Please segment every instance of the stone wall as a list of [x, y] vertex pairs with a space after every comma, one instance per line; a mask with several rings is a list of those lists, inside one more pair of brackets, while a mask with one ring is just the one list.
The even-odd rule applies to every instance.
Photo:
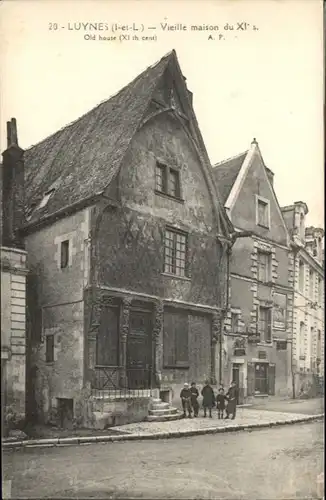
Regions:
[[4, 406], [11, 408], [18, 419], [24, 419], [25, 415], [26, 373], [25, 375], [26, 363], [26, 276], [27, 272], [25, 251], [11, 248], [1, 247], [1, 300], [2, 304], [1, 311], [1, 353], [2, 375]]

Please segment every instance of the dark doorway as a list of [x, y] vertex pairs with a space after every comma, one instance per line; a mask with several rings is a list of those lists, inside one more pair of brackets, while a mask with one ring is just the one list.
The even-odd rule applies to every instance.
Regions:
[[127, 344], [127, 367], [128, 389], [147, 389], [151, 387], [152, 371], [152, 315], [151, 311], [136, 309], [132, 309], [130, 313], [130, 326]]
[[232, 379], [237, 385], [237, 405], [240, 404], [240, 395], [242, 391], [242, 387], [240, 387], [240, 371], [241, 365], [236, 363], [233, 363], [232, 368]]
[[73, 399], [59, 398], [57, 398], [58, 404], [58, 413], [59, 423], [62, 428], [68, 429], [72, 429], [73, 427]]

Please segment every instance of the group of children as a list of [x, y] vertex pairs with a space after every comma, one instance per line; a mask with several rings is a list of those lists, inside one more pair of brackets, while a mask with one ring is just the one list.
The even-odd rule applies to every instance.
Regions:
[[[214, 391], [208, 381], [206, 381], [201, 393], [203, 400], [202, 404], [205, 418], [207, 415], [207, 410], [209, 413], [209, 417], [212, 418], [212, 409], [216, 406], [219, 419], [224, 418], [224, 412], [226, 409], [226, 414], [225, 418], [229, 418], [231, 413], [234, 420], [236, 413], [236, 386], [235, 382], [232, 382], [231, 386], [226, 395], [222, 386], [220, 388], [217, 396], [215, 397]], [[190, 388], [188, 383], [185, 383], [180, 395], [183, 411], [183, 416], [186, 417], [188, 412], [188, 417], [192, 419], [192, 412], [194, 413], [194, 417], [198, 417], [199, 411], [199, 405], [198, 401], [199, 393], [195, 382], [192, 382]]]

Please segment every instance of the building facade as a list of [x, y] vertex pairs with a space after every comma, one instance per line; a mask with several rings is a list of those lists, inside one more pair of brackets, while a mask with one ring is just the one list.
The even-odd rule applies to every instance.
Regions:
[[322, 228], [306, 227], [306, 216], [308, 212], [308, 206], [303, 202], [297, 202], [290, 206], [283, 207], [282, 212], [292, 238], [294, 251], [293, 269], [295, 286], [293, 312], [293, 375], [294, 391], [297, 396], [301, 394], [315, 395], [324, 383], [324, 257], [323, 246], [324, 232]]
[[27, 219], [24, 230], [30, 273], [30, 296], [34, 295], [31, 331], [30, 395], [39, 418], [46, 422], [59, 420], [65, 426], [74, 421], [81, 425], [102, 426], [144, 418], [147, 414], [149, 397], [155, 395], [170, 401], [178, 396], [185, 381], [203, 383], [208, 378], [215, 384], [217, 376], [218, 342], [227, 284], [227, 257], [232, 227], [219, 200], [209, 161], [192, 106], [191, 98], [174, 51], [140, 75], [119, 93], [72, 124], [25, 152], [25, 170], [27, 205]]
[[8, 140], [7, 149], [3, 153], [3, 163], [1, 167], [1, 305], [1, 392], [2, 422], [4, 423], [11, 412], [11, 417], [16, 423], [25, 419], [26, 381], [26, 292], [27, 258], [23, 242], [15, 230], [16, 224], [21, 224], [24, 184], [22, 165], [22, 151], [17, 144], [16, 122], [13, 120], [7, 123]]
[[254, 139], [248, 151], [213, 167], [215, 180], [228, 215], [235, 229], [235, 241], [229, 261], [230, 279], [229, 305], [224, 327], [224, 341], [221, 347], [221, 382], [228, 386], [232, 379], [236, 381], [239, 387], [239, 402], [247, 401], [251, 398], [271, 395], [286, 396], [291, 392], [291, 353], [293, 297], [293, 255], [289, 236], [273, 186], [273, 174], [265, 165], [257, 142]]

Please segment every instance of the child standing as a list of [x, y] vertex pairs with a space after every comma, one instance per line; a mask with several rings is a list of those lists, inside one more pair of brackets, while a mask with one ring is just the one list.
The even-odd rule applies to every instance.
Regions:
[[212, 418], [212, 409], [214, 405], [215, 401], [215, 397], [214, 392], [208, 380], [205, 380], [205, 385], [202, 390], [201, 393], [203, 397], [203, 401], [204, 417], [206, 417], [207, 413], [207, 408], [209, 411], [209, 417]]
[[192, 381], [190, 390], [191, 394], [191, 405], [194, 412], [194, 417], [198, 417], [199, 409], [198, 396], [199, 398], [199, 392], [196, 386], [196, 383]]
[[225, 402], [227, 399], [224, 393], [224, 389], [221, 387], [219, 390], [219, 394], [218, 394], [216, 399], [218, 415], [218, 419], [223, 419], [224, 409], [225, 411]]
[[183, 412], [183, 417], [186, 418], [186, 413], [188, 410], [188, 417], [190, 418], [192, 417], [191, 406], [191, 394], [188, 383], [184, 383], [184, 387], [181, 391], [180, 396], [182, 404]]

